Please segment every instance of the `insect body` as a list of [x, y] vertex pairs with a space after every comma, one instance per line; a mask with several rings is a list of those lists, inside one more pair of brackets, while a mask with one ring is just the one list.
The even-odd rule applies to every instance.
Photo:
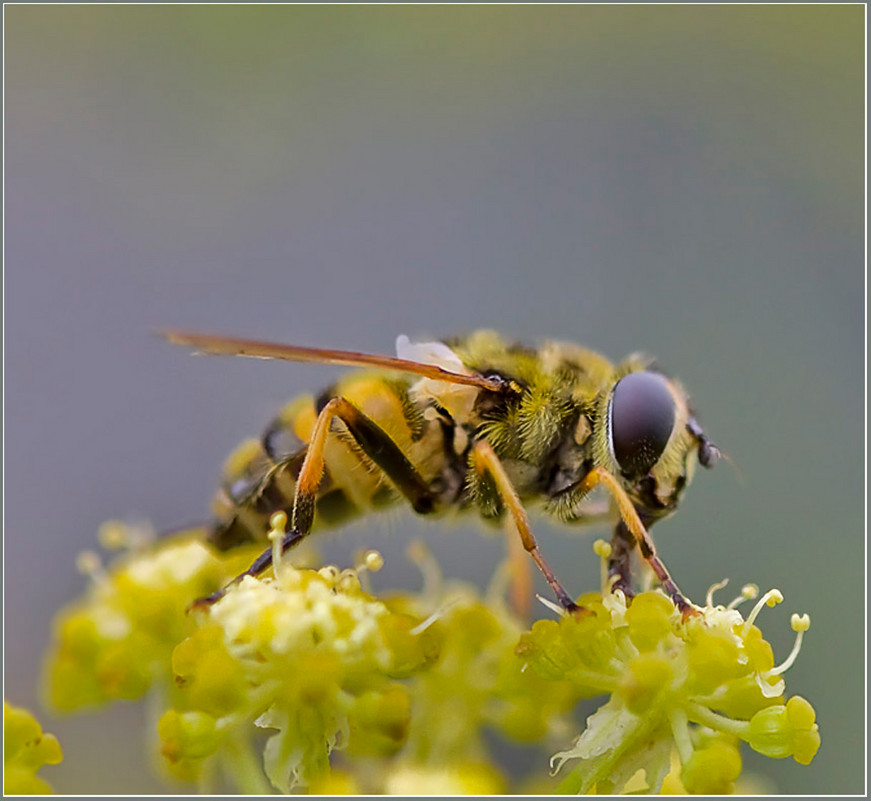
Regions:
[[[548, 342], [536, 350], [508, 342], [485, 330], [451, 341], [415, 344], [400, 336], [396, 358], [302, 348], [228, 338], [171, 332], [168, 339], [204, 352], [374, 367], [377, 371], [352, 373], [320, 395], [300, 398], [287, 406], [258, 439], [245, 442], [228, 459], [222, 486], [215, 499], [211, 541], [222, 550], [263, 536], [272, 513], [285, 510], [292, 523], [281, 547], [286, 550], [308, 535], [315, 524], [334, 524], [367, 511], [405, 500], [421, 515], [472, 509], [486, 519], [509, 518], [561, 604], [570, 611], [578, 608], [541, 555], [527, 518], [526, 507], [534, 506], [566, 523], [585, 523], [595, 516], [586, 496], [599, 484], [611, 493], [618, 513], [609, 568], [617, 586], [630, 593], [630, 554], [635, 545], [680, 609], [691, 611], [656, 552], [648, 527], [674, 511], [698, 461], [710, 468], [720, 456], [697, 422], [682, 387], [635, 355], [616, 366], [598, 354], [571, 344]], [[244, 574], [259, 574], [272, 563], [269, 549]], [[217, 600], [223, 590], [203, 601]]]

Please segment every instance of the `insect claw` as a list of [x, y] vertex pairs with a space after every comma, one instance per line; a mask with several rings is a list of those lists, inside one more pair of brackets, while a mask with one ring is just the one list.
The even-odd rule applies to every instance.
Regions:
[[690, 618], [702, 616], [702, 612], [682, 596], [678, 595], [674, 600], [675, 605], [681, 613], [682, 619], [683, 622], [687, 622]]
[[204, 610], [210, 607], [224, 596], [226, 591], [225, 589], [219, 589], [211, 594], [197, 599], [187, 607], [186, 611], [188, 614], [194, 611], [199, 611]]
[[593, 612], [588, 608], [572, 602], [564, 606], [565, 612], [573, 616], [577, 619], [580, 619], [589, 615]]

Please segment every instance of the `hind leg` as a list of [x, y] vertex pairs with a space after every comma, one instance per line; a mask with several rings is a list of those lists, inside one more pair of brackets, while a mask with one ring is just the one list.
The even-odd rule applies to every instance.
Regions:
[[[344, 397], [335, 397], [328, 402], [318, 415], [300, 472], [297, 479], [290, 527], [282, 540], [281, 549], [282, 554], [295, 546], [310, 533], [313, 523], [318, 490], [324, 474], [324, 451], [334, 418], [340, 421], [366, 456], [380, 468], [417, 513], [425, 514], [435, 510], [436, 500], [423, 478], [388, 434]], [[258, 576], [273, 565], [273, 552], [271, 547], [265, 550], [248, 569], [236, 577], [224, 588], [195, 602], [194, 606], [208, 606], [223, 597], [229, 587], [238, 583], [246, 576]]]

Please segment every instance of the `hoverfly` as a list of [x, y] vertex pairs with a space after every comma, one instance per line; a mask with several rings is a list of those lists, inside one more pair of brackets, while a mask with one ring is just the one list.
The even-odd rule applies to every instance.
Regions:
[[[303, 540], [315, 525], [335, 525], [349, 518], [405, 499], [418, 514], [429, 515], [453, 510], [472, 511], [487, 519], [510, 518], [524, 550], [530, 554], [564, 610], [580, 610], [543, 557], [529, 523], [526, 506], [534, 506], [565, 523], [585, 523], [597, 516], [586, 496], [599, 484], [611, 494], [617, 512], [608, 570], [616, 586], [631, 596], [630, 556], [635, 546], [678, 608], [688, 615], [692, 610], [659, 557], [648, 529], [675, 510], [698, 462], [710, 469], [720, 457], [719, 449], [704, 435], [682, 386], [637, 354], [616, 365], [597, 353], [572, 344], [546, 341], [537, 349], [509, 343], [491, 331], [479, 331], [462, 338], [415, 344], [403, 336], [397, 339], [397, 358], [171, 331], [165, 337], [203, 353], [375, 368], [351, 373], [318, 396], [305, 396], [288, 404], [257, 439], [244, 442], [227, 460], [222, 484], [213, 503], [215, 518], [208, 538], [219, 550], [262, 538], [272, 513], [286, 511], [291, 523], [281, 545], [284, 552]], [[270, 547], [235, 581], [265, 571], [273, 561]], [[210, 604], [223, 595], [224, 588], [197, 603]]]

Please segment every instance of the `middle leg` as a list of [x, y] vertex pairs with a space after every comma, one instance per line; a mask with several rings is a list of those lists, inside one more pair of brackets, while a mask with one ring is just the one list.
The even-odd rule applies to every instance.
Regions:
[[564, 589], [541, 554], [531, 529], [526, 511], [501, 461], [490, 444], [484, 441], [480, 441], [475, 444], [472, 454], [473, 468], [479, 477], [489, 476], [494, 483], [496, 492], [510, 515], [517, 531], [524, 550], [531, 556], [553, 591], [560, 605], [568, 612], [578, 612], [582, 609]]

